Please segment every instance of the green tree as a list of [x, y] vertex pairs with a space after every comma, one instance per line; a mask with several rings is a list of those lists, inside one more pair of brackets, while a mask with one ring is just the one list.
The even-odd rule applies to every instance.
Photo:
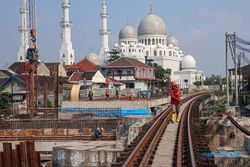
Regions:
[[153, 65], [155, 69], [154, 68], [155, 76], [156, 78], [161, 79], [161, 83], [159, 83], [160, 85], [158, 86], [163, 86], [164, 88], [164, 86], [167, 84], [165, 83], [170, 81], [171, 69], [167, 68], [168, 69], [161, 68], [163, 67], [155, 63], [153, 63]]
[[11, 104], [12, 100], [11, 95], [7, 93], [0, 93], [0, 109], [10, 109], [11, 108]]
[[201, 81], [197, 81], [192, 83], [198, 87], [201, 86]]
[[211, 76], [206, 78], [204, 82], [204, 85], [218, 85], [222, 83], [222, 79], [220, 75], [218, 75], [212, 74]]
[[168, 81], [170, 80], [171, 70], [172, 69], [163, 69], [162, 66], [159, 65], [155, 63], [153, 63], [153, 65], [155, 69], [155, 77], [159, 79], [163, 79], [161, 80], [165, 81], [169, 80]]
[[119, 57], [120, 59], [120, 55], [118, 54], [122, 53], [117, 49], [111, 49], [111, 51], [107, 53], [111, 54], [110, 55], [109, 59], [107, 60], [106, 61], [107, 65], [108, 64], [118, 59]]

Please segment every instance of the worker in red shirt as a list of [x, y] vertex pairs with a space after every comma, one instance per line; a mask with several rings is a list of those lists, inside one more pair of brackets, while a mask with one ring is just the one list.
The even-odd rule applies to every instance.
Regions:
[[171, 104], [172, 104], [174, 109], [172, 115], [172, 122], [174, 123], [177, 115], [177, 121], [175, 122], [179, 122], [180, 118], [178, 114], [179, 114], [180, 106], [180, 89], [176, 83], [177, 82], [171, 82], [170, 84], [170, 88]]

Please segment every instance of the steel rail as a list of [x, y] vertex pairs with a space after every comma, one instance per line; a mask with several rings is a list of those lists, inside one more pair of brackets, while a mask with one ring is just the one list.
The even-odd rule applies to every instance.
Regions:
[[235, 121], [233, 117], [229, 115], [227, 115], [227, 117], [231, 122], [232, 123], [233, 123], [236, 128], [237, 126], [237, 130], [238, 129], [245, 134], [249, 136], [250, 136], [250, 131], [246, 129], [239, 124], [237, 123], [239, 122]]
[[[176, 162], [176, 166], [178, 167], [182, 167], [184, 162], [183, 157], [187, 156], [183, 153], [186, 151], [189, 152], [189, 156], [188, 154], [190, 161], [188, 162], [192, 167], [196, 167], [195, 155], [194, 153], [192, 140], [191, 127], [191, 116], [193, 108], [193, 107], [195, 104], [200, 98], [205, 96], [209, 94], [210, 93], [205, 92], [203, 93], [196, 96], [198, 97], [196, 97], [191, 100], [189, 105], [185, 107], [182, 115], [180, 124], [178, 129], [178, 133], [176, 151], [176, 156], [177, 154]], [[187, 140], [188, 147], [186, 147], [187, 146], [183, 144], [184, 140]], [[186, 149], [188, 148], [189, 149], [187, 151]], [[184, 150], [184, 146], [186, 148]]]
[[191, 121], [190, 123], [191, 118], [191, 114], [192, 110], [191, 112], [192, 107], [195, 103], [197, 99], [200, 99], [198, 98], [205, 95], [202, 95], [198, 97], [193, 100], [190, 105], [188, 111], [187, 119], [187, 123], [188, 127], [187, 126], [188, 140], [189, 151], [190, 157], [190, 162], [192, 167], [196, 167], [196, 163], [193, 149], [192, 137], [191, 132]]
[[159, 127], [159, 125], [160, 127], [159, 122], [163, 122], [160, 120], [165, 120], [170, 113], [170, 116], [172, 112], [171, 108], [173, 108], [171, 107], [167, 109], [166, 109], [162, 115], [161, 113], [161, 115], [154, 123], [146, 133], [142, 139], [135, 148], [129, 156], [127, 160], [124, 162], [122, 166], [125, 167], [135, 166], [133, 165], [136, 163], [135, 161], [140, 153], [142, 152], [145, 145], [149, 138], [156, 129], [157, 131]]
[[[146, 166], [149, 161], [150, 161], [150, 157], [151, 157], [154, 151], [156, 145], [160, 138], [160, 136], [163, 132], [164, 134], [164, 128], [166, 128], [167, 121], [170, 121], [170, 119], [172, 112], [171, 108], [168, 108], [159, 116], [150, 128], [142, 138], [137, 145], [132, 151], [129, 155], [129, 156], [122, 165], [124, 167], [129, 166], [127, 167], [134, 166]], [[182, 100], [181, 103], [182, 104], [187, 101], [193, 98], [194, 97], [198, 96], [204, 93], [200, 93], [188, 97]], [[140, 155], [145, 154], [142, 156]], [[138, 161], [139, 158], [139, 163]], [[146, 162], [143, 161], [145, 160]]]
[[166, 129], [167, 125], [167, 120], [168, 122], [171, 118], [171, 116], [172, 112], [170, 112], [167, 116], [166, 120], [165, 118], [161, 125], [159, 129], [151, 142], [145, 154], [142, 159], [140, 164], [139, 167], [143, 167], [148, 165], [151, 159], [154, 154], [155, 149], [157, 144], [160, 139], [162, 134], [163, 134], [165, 129]]

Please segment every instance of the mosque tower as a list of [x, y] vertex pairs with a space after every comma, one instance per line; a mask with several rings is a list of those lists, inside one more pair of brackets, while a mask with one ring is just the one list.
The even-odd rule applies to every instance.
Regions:
[[107, 56], [107, 52], [109, 51], [109, 34], [110, 32], [108, 28], [108, 21], [107, 23], [108, 16], [106, 2], [105, 0], [102, 0], [102, 10], [101, 14], [102, 24], [102, 28], [99, 32], [100, 36], [101, 34], [102, 43], [100, 53], [99, 55], [101, 59], [102, 63], [106, 60]]
[[64, 15], [61, 22], [62, 32], [61, 36], [62, 40], [60, 52], [59, 54], [60, 58], [59, 62], [64, 65], [70, 65], [74, 63], [75, 62], [74, 53], [74, 49], [72, 48], [71, 35], [71, 31], [72, 23], [70, 20], [70, 18], [69, 9], [71, 5], [70, 0], [64, 0], [63, 4], [62, 2], [63, 13]]
[[29, 46], [29, 39], [28, 24], [27, 20], [28, 16], [28, 11], [27, 0], [21, 0], [21, 3], [22, 7], [20, 8], [21, 20], [21, 26], [19, 26], [20, 38], [20, 45], [19, 50], [17, 56], [17, 62], [24, 62], [26, 58], [26, 53]]

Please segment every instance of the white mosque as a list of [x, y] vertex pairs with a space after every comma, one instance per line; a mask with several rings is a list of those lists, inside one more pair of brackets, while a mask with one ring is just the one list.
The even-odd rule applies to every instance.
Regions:
[[[142, 20], [139, 24], [137, 31], [129, 24], [127, 24], [120, 30], [118, 43], [113, 46], [121, 51], [121, 56], [133, 58], [137, 59], [144, 63], [146, 58], [154, 61], [152, 62], [161, 65], [165, 69], [171, 69], [171, 80], [177, 82], [183, 88], [187, 86], [192, 86], [193, 82], [200, 81], [204, 72], [196, 70], [196, 60], [190, 55], [184, 55], [179, 46], [178, 40], [173, 35], [167, 35], [167, 26], [163, 19], [153, 12], [151, 7], [150, 11]], [[62, 36], [61, 48], [59, 52], [59, 61], [65, 65], [71, 65], [75, 63], [74, 49], [71, 40], [71, 28], [72, 24], [69, 13], [70, 5], [70, 0], [63, 0], [62, 6], [63, 10], [63, 17], [61, 22], [62, 32]], [[109, 40], [108, 17], [106, 0], [102, 0], [102, 12], [101, 10], [102, 27], [99, 33], [101, 37], [101, 44], [99, 56], [100, 61], [103, 62], [107, 59], [109, 48]], [[27, 4], [26, 0], [21, 0], [22, 4], [21, 13], [22, 19], [22, 23], [20, 31], [21, 43], [18, 55], [18, 61], [24, 61], [25, 53], [28, 46], [28, 42], [27, 27], [26, 23], [27, 19]], [[99, 57], [96, 55], [95, 59]]]
[[178, 40], [172, 35], [167, 36], [167, 27], [163, 19], [154, 13], [151, 7], [149, 14], [145, 16], [139, 24], [137, 31], [129, 24], [125, 25], [120, 31], [119, 36], [119, 41], [115, 44], [115, 48], [118, 48], [121, 52], [121, 56], [125, 56], [137, 59], [145, 63], [145, 56], [148, 59], [152, 59], [154, 63], [161, 65], [164, 69], [171, 68], [171, 80], [179, 83], [182, 88], [187, 86], [191, 86], [193, 82], [200, 81], [202, 77], [203, 71], [196, 71], [196, 62], [194, 58], [190, 55], [185, 56], [179, 46]]

